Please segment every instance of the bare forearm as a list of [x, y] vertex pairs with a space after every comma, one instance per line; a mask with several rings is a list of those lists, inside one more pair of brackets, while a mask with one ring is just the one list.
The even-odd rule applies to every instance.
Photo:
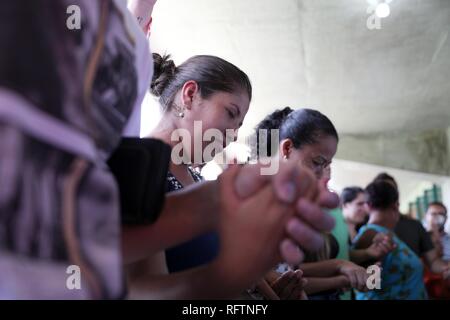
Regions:
[[133, 279], [129, 279], [130, 284], [134, 287], [129, 298], [150, 299], [156, 299], [160, 300], [171, 299], [177, 299], [181, 300], [188, 299], [217, 299], [232, 298], [238, 294], [245, 288], [241, 288], [234, 286], [224, 278], [220, 277], [220, 273], [217, 272], [217, 265], [213, 262], [211, 264], [186, 271], [167, 275], [155, 276], [150, 275]]
[[302, 263], [299, 267], [303, 272], [304, 277], [328, 277], [335, 276], [338, 272], [338, 266], [340, 260], [335, 259], [331, 260], [326, 260], [317, 262], [309, 263]]
[[153, 8], [156, 2], [156, 0], [130, 0], [132, 1], [128, 1], [128, 5], [127, 6], [130, 11], [135, 17], [137, 20], [139, 24], [143, 29], [146, 32], [145, 28], [148, 24], [150, 20], [152, 14]]
[[448, 270], [449, 264], [445, 262], [439, 257], [438, 252], [435, 248], [425, 253], [423, 257], [426, 264], [430, 270], [434, 273], [440, 274]]
[[373, 259], [368, 253], [366, 249], [358, 249], [356, 250], [350, 250], [349, 255], [351, 261], [359, 265], [369, 261]]
[[154, 253], [190, 239], [205, 232], [212, 230], [216, 227], [217, 223], [219, 210], [217, 190], [217, 181], [209, 181], [185, 189], [167, 196], [164, 208], [158, 220], [153, 225], [135, 226], [122, 226], [122, 249], [125, 263], [128, 264], [146, 258]]
[[429, 267], [432, 272], [435, 273], [439, 274], [445, 272], [448, 268], [449, 264], [445, 262], [441, 259], [440, 258], [436, 258], [430, 263]]
[[340, 289], [348, 286], [348, 279], [344, 276], [336, 276], [332, 277], [321, 278], [317, 277], [308, 277], [307, 282], [304, 289], [308, 295], [330, 290]]

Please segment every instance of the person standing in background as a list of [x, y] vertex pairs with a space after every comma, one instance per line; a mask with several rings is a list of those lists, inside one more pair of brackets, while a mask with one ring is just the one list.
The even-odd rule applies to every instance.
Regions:
[[[425, 215], [425, 226], [430, 235], [439, 257], [446, 262], [450, 262], [450, 236], [446, 233], [444, 229], [447, 218], [447, 209], [443, 203], [439, 202], [431, 202], [429, 205]], [[431, 298], [438, 299], [450, 299], [450, 279], [445, 280], [442, 275], [433, 273], [427, 268], [425, 270], [425, 284]]]
[[[394, 230], [395, 234], [419, 256], [425, 264], [433, 273], [442, 274], [447, 278], [450, 268], [449, 263], [444, 261], [440, 258], [429, 234], [425, 229], [420, 221], [408, 217], [400, 213], [399, 220]], [[397, 183], [393, 177], [386, 173], [381, 173], [374, 178], [374, 182], [379, 181], [385, 181], [389, 183], [398, 191], [398, 187]]]
[[381, 285], [379, 289], [373, 290], [366, 292], [356, 292], [356, 300], [418, 300], [427, 299], [427, 295], [423, 281], [423, 266], [418, 256], [400, 239], [392, 233], [398, 221], [400, 214], [398, 210], [398, 192], [392, 184], [385, 181], [375, 181], [368, 185], [366, 189], [368, 205], [370, 210], [370, 216], [368, 224], [362, 227], [355, 238], [353, 248], [356, 249], [366, 249], [371, 246], [375, 237], [380, 233], [391, 235], [395, 245], [395, 250], [388, 253], [381, 263]]

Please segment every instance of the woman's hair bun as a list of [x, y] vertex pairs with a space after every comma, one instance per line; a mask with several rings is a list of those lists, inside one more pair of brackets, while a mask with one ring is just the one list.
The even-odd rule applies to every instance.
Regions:
[[150, 88], [151, 93], [156, 96], [160, 97], [174, 76], [176, 72], [176, 67], [174, 62], [170, 58], [169, 54], [162, 56], [156, 53], [153, 53], [154, 71], [152, 80]]
[[279, 129], [286, 118], [292, 111], [294, 110], [289, 107], [284, 107], [286, 108], [276, 110], [265, 118], [257, 125], [256, 130], [264, 129], [268, 130], [275, 129]]

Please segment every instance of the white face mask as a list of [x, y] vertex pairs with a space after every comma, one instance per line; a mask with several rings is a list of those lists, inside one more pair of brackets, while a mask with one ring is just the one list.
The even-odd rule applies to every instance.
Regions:
[[436, 221], [435, 222], [438, 226], [442, 227], [444, 225], [445, 221], [445, 217], [444, 217], [441, 215], [440, 215], [436, 217]]
[[437, 215], [439, 216], [434, 216], [428, 219], [429, 228], [430, 227], [436, 226], [440, 228], [444, 226], [445, 221], [445, 217], [441, 216], [443, 215]]

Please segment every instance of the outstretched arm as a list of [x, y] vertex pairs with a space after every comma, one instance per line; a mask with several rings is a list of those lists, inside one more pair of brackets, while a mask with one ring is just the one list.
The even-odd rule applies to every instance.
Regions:
[[425, 253], [423, 257], [425, 262], [428, 267], [433, 273], [442, 274], [445, 280], [446, 279], [450, 279], [450, 262], [446, 262], [444, 261], [439, 257], [436, 249], [433, 249]]
[[337, 276], [329, 277], [322, 278], [314, 277], [307, 277], [307, 282], [304, 289], [307, 295], [309, 295], [330, 290], [342, 289], [350, 286], [350, 282], [349, 282], [348, 278], [342, 275]]
[[144, 33], [148, 34], [150, 30], [150, 26], [152, 18], [151, 18], [154, 6], [158, 0], [129, 0], [127, 6], [130, 11], [136, 18]]
[[218, 204], [218, 181], [208, 181], [189, 186], [179, 191], [167, 194], [165, 204], [159, 218], [154, 224], [138, 226], [122, 226], [122, 249], [125, 264], [132, 263], [148, 257], [157, 252], [193, 238], [203, 233], [213, 230], [217, 225], [219, 205]]

